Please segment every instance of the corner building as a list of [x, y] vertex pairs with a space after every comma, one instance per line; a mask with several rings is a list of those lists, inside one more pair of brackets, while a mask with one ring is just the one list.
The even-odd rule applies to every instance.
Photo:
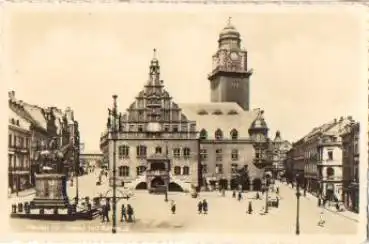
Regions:
[[[247, 52], [241, 48], [240, 34], [230, 22], [219, 34], [218, 49], [213, 56], [213, 69], [208, 77], [210, 82], [211, 102], [207, 103], [199, 103], [177, 104], [166, 90], [163, 81], [160, 76], [160, 66], [155, 51], [149, 67], [149, 78], [143, 89], [138, 94], [125, 113], [119, 113], [116, 126], [119, 132], [116, 148], [117, 176], [117, 184], [139, 189], [146, 189], [165, 184], [165, 171], [169, 170], [169, 189], [189, 190], [193, 186], [213, 188], [219, 187], [233, 189], [241, 184], [235, 180], [241, 169], [246, 171], [248, 176], [242, 187], [249, 190], [260, 190], [262, 186], [262, 179], [271, 162], [268, 158], [268, 151], [272, 142], [268, 139], [268, 128], [264, 118], [264, 113], [261, 109], [249, 110], [249, 80], [252, 73], [247, 66]], [[114, 122], [111, 111], [109, 110], [107, 128], [100, 139], [100, 148], [108, 162], [108, 167], [112, 173], [113, 151], [113, 142], [111, 138], [111, 129]]]

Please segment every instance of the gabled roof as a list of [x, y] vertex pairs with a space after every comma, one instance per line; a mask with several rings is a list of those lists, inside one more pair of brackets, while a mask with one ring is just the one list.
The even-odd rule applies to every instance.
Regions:
[[37, 106], [28, 104], [29, 103], [24, 103], [23, 105], [25, 110], [26, 110], [40, 127], [46, 131], [47, 129], [47, 122], [45, 117], [42, 111], [42, 108], [41, 108]]
[[203, 129], [207, 130], [207, 135], [209, 139], [215, 139], [215, 130], [220, 129], [223, 133], [224, 139], [231, 139], [230, 133], [233, 129], [237, 130], [239, 138], [249, 138], [248, 130], [252, 123], [256, 118], [260, 110], [256, 109], [251, 111], [244, 111], [237, 103], [229, 102], [223, 103], [182, 103], [178, 105], [182, 108], [182, 112], [186, 115], [189, 120], [196, 121], [197, 129], [199, 132]]

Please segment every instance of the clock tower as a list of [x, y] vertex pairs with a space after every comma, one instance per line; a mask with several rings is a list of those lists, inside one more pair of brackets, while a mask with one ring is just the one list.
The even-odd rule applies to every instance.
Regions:
[[211, 90], [211, 102], [235, 102], [247, 112], [249, 109], [249, 102], [250, 94], [249, 81], [252, 71], [247, 68], [247, 51], [241, 48], [241, 41], [240, 34], [231, 23], [231, 18], [229, 18], [227, 26], [221, 31], [218, 41], [218, 50], [213, 56], [213, 66], [211, 74], [209, 74], [208, 78], [210, 82]]

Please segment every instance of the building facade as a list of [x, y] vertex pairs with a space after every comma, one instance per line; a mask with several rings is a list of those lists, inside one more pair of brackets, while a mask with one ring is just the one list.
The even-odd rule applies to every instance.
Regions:
[[[113, 152], [112, 128], [118, 128], [116, 143], [117, 181], [118, 185], [123, 185], [133, 188], [148, 188], [165, 183], [160, 177], [165, 178], [166, 170], [169, 175], [169, 188], [180, 188], [188, 191], [191, 187], [216, 188], [232, 188], [241, 187], [252, 190], [260, 190], [262, 186], [262, 179], [265, 175], [265, 170], [270, 168], [271, 161], [267, 153], [272, 143], [268, 136], [268, 127], [264, 118], [264, 111], [257, 109], [249, 110], [249, 85], [251, 73], [247, 66], [247, 52], [241, 46], [240, 34], [230, 22], [221, 32], [218, 41], [218, 49], [213, 57], [213, 69], [208, 77], [210, 82], [211, 102], [207, 103], [189, 103], [177, 104], [164, 87], [164, 83], [161, 79], [160, 66], [155, 51], [149, 67], [148, 81], [124, 114], [109, 109], [107, 128], [100, 139], [100, 147], [103, 154], [103, 161], [108, 162], [108, 167], [112, 172]], [[236, 179], [240, 171], [247, 172], [247, 179], [241, 184]]]
[[305, 136], [292, 145], [292, 149], [288, 153], [288, 157], [290, 166], [288, 168], [293, 170], [289, 174], [292, 179], [292, 181], [297, 173], [304, 175], [304, 188], [309, 192], [317, 196], [320, 196], [332, 201], [343, 201], [343, 161], [342, 140], [341, 135], [345, 126], [350, 124], [353, 121], [351, 116], [344, 118], [336, 119], [313, 129], [310, 133]]
[[[66, 156], [69, 152], [73, 155], [73, 159], [67, 156], [65, 158], [71, 166], [78, 163], [79, 147], [79, 137], [78, 124], [71, 115], [71, 110], [69, 107], [65, 112], [55, 107], [44, 108], [30, 104], [16, 98], [14, 91], [10, 91], [8, 100], [9, 108], [8, 141], [8, 160], [9, 188], [11, 192], [18, 192], [34, 186], [35, 182], [35, 174], [40, 172], [39, 153], [45, 143], [51, 138], [59, 138], [58, 142], [60, 147], [65, 148]], [[69, 174], [70, 169], [66, 168], [66, 174]]]
[[343, 164], [343, 201], [347, 209], [359, 213], [359, 150], [359, 134], [360, 128], [359, 123], [353, 122], [346, 126], [341, 136], [342, 138]]

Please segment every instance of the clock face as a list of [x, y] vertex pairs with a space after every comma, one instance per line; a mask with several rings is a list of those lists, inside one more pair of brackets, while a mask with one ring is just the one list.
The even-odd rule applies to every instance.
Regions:
[[237, 52], [231, 52], [230, 55], [231, 60], [238, 60], [239, 58], [239, 54], [238, 56]]

